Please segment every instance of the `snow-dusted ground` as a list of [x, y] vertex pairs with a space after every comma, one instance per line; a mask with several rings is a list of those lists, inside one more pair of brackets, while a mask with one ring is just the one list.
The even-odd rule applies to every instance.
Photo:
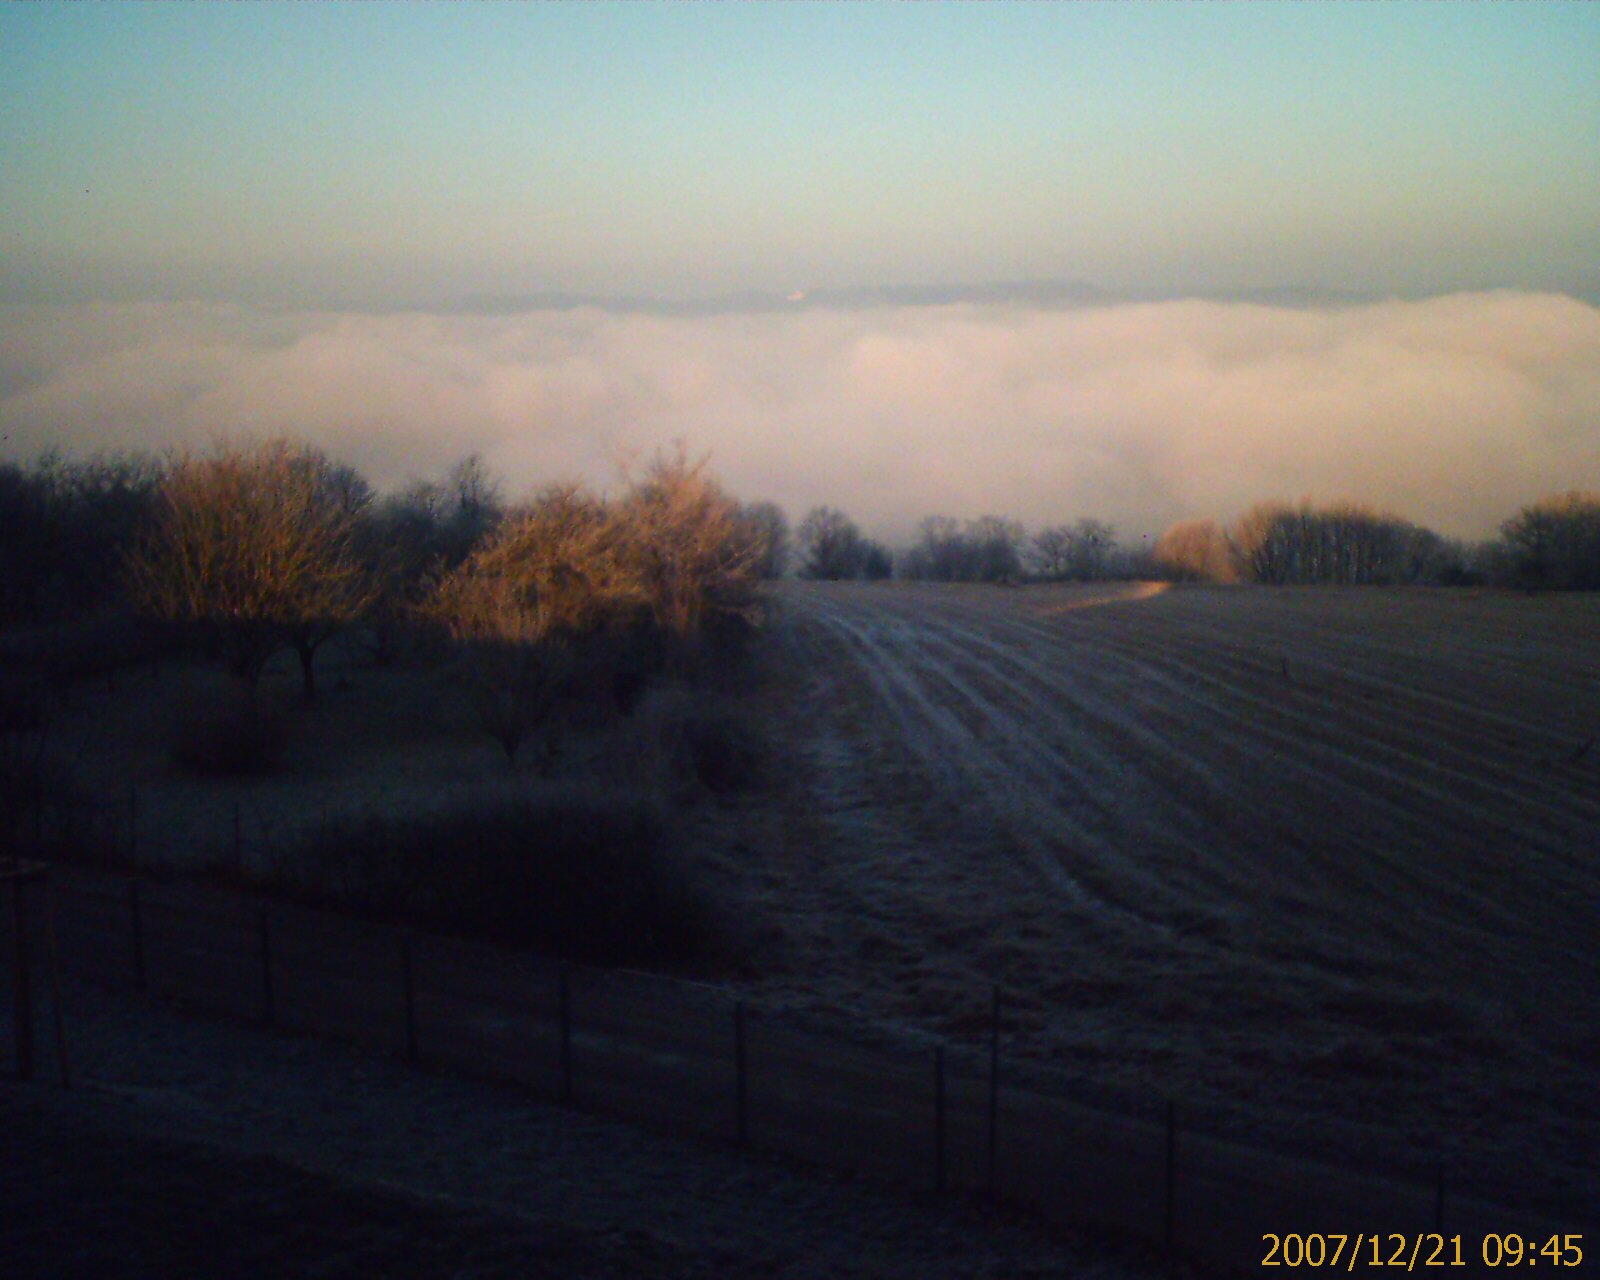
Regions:
[[[1460, 591], [787, 583], [781, 588], [759, 687], [736, 695], [773, 747], [765, 785], [717, 803], [703, 797], [684, 817], [692, 852], [756, 938], [750, 973], [733, 980], [761, 999], [888, 1035], [917, 1032], [976, 1042], [986, 1033], [991, 983], [1004, 988], [1006, 1058], [1151, 1100], [1176, 1097], [1188, 1121], [1428, 1178], [1441, 1158], [1454, 1186], [1557, 1213], [1600, 1210], [1600, 877], [1600, 599]], [[51, 731], [79, 779], [115, 807], [137, 786], [140, 856], [178, 862], [230, 855], [236, 802], [245, 862], [258, 866], [325, 817], [525, 784], [461, 718], [431, 673], [349, 669], [338, 658], [281, 774], [243, 785], [177, 775], [163, 745], [178, 673], [124, 681], [114, 698], [84, 686]], [[292, 700], [293, 673], [267, 679]]]
[[794, 779], [782, 826], [748, 838], [743, 880], [782, 922], [784, 969], [765, 984], [776, 995], [956, 1036], [979, 1033], [991, 981], [1005, 989], [1008, 1054], [1154, 1098], [1176, 1096], [1190, 1113], [1271, 1141], [1424, 1171], [1442, 1157], [1456, 1183], [1535, 1205], [1600, 1208], [1600, 1028], [1600, 743], [1600, 618], [1600, 600], [1414, 590], [1265, 590], [1121, 585], [1062, 587], [788, 584], [767, 723], [788, 754]]

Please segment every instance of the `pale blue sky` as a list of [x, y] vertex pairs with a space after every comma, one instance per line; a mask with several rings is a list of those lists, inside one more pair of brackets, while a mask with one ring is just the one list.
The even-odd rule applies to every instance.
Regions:
[[1285, 4], [1008, 5], [0, 5], [0, 300], [201, 296], [288, 305], [447, 307], [467, 295], [551, 292], [702, 297], [737, 291], [1056, 278], [1157, 295], [1308, 285], [1338, 290], [1414, 293], [1496, 284], [1593, 293], [1600, 275], [1600, 4]]

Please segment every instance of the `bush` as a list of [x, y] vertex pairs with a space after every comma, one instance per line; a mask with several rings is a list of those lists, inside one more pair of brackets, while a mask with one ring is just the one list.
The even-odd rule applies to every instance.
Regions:
[[530, 794], [471, 797], [430, 813], [374, 814], [332, 826], [312, 838], [280, 873], [296, 889], [385, 917], [597, 963], [660, 963], [697, 965], [718, 959], [726, 950], [724, 929], [709, 901], [669, 853], [662, 810], [639, 795], [552, 784]]
[[184, 695], [173, 722], [170, 751], [175, 764], [187, 771], [207, 777], [233, 777], [269, 772], [278, 766], [288, 742], [288, 724], [282, 713], [241, 682], [235, 682], [222, 693]]
[[748, 788], [760, 779], [765, 760], [764, 745], [747, 721], [725, 700], [676, 682], [653, 688], [618, 732], [624, 736], [611, 758], [634, 785], [650, 785], [679, 798], [701, 787], [717, 795], [726, 795]]

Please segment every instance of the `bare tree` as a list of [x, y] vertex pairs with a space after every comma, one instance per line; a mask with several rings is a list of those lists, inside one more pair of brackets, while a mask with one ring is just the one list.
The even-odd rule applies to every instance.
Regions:
[[1391, 513], [1348, 501], [1318, 507], [1307, 501], [1294, 508], [1282, 503], [1259, 504], [1240, 518], [1228, 538], [1242, 575], [1251, 580], [1270, 584], [1313, 583], [1360, 585], [1418, 581], [1444, 572], [1448, 550], [1439, 536]]
[[1013, 582], [1022, 574], [1021, 549], [1026, 538], [1024, 526], [1019, 521], [990, 515], [968, 522], [964, 536], [969, 549], [971, 563], [969, 577], [973, 580], [987, 582]]
[[755, 573], [761, 580], [774, 580], [783, 577], [788, 557], [788, 524], [783, 510], [772, 501], [744, 505], [739, 516], [749, 529], [756, 549]]
[[367, 617], [371, 656], [385, 666], [398, 658], [402, 639], [431, 590], [431, 580], [460, 565], [505, 516], [498, 487], [478, 455], [471, 455], [454, 465], [441, 480], [412, 480], [401, 491], [374, 500], [365, 508], [360, 530], [363, 559], [375, 584], [375, 599]]
[[1063, 581], [1070, 573], [1073, 540], [1070, 528], [1064, 525], [1048, 527], [1033, 535], [1030, 543], [1031, 557], [1038, 575], [1048, 581]]
[[75, 459], [51, 450], [28, 464], [0, 463], [0, 621], [94, 607], [116, 593], [120, 559], [148, 519], [164, 474], [161, 461], [146, 455], [97, 455]]
[[1177, 522], [1163, 532], [1154, 549], [1154, 558], [1158, 568], [1177, 581], [1228, 582], [1236, 580], [1236, 572], [1226, 539], [1214, 520], [1202, 519]]
[[1501, 534], [1506, 546], [1512, 580], [1521, 586], [1592, 590], [1600, 587], [1600, 494], [1576, 491], [1551, 496], [1524, 508], [1502, 525]]
[[520, 746], [547, 715], [571, 671], [571, 642], [616, 610], [645, 603], [631, 556], [629, 530], [604, 503], [573, 484], [548, 487], [524, 510], [511, 514], [478, 550], [439, 580], [422, 613], [443, 627], [461, 649], [479, 720], [513, 763]]
[[504, 510], [499, 487], [479, 454], [471, 454], [451, 468], [438, 492], [438, 515], [445, 559], [452, 565], [460, 563], [472, 550], [502, 519]]
[[904, 567], [909, 578], [937, 581], [955, 581], [961, 577], [968, 557], [968, 550], [962, 536], [959, 522], [952, 517], [936, 515], [924, 518], [920, 525], [918, 542], [906, 553]]
[[316, 695], [314, 655], [335, 634], [369, 610], [379, 596], [380, 587], [360, 553], [360, 533], [374, 496], [368, 481], [353, 468], [332, 462], [308, 449], [302, 461], [306, 482], [314, 484], [328, 519], [339, 528], [339, 563], [345, 576], [343, 590], [335, 600], [327, 582], [323, 584], [323, 602], [306, 609], [282, 626], [285, 638], [296, 653], [301, 667], [303, 694], [308, 701]]
[[803, 557], [801, 571], [802, 576], [813, 579], [836, 580], [861, 577], [867, 559], [868, 543], [852, 520], [837, 509], [819, 505], [809, 512], [798, 529], [797, 540]]
[[152, 520], [140, 542], [124, 557], [125, 581], [136, 604], [159, 618], [203, 626], [218, 640], [234, 673], [254, 688], [268, 659], [283, 645], [293, 645], [299, 654], [306, 697], [314, 696], [314, 651], [339, 627], [359, 616], [370, 598], [370, 587], [355, 547], [356, 512], [351, 510], [349, 477], [314, 448], [280, 439], [244, 448], [220, 449], [209, 458], [180, 457], [166, 475]]
[[616, 515], [625, 530], [629, 563], [638, 588], [656, 623], [672, 644], [680, 648], [696, 639], [711, 616], [739, 611], [749, 602], [763, 548], [756, 529], [742, 517], [740, 508], [707, 473], [708, 458], [692, 463], [681, 443], [671, 453], [659, 454], [621, 502]]
[[53, 555], [59, 523], [48, 489], [36, 469], [28, 470], [14, 463], [0, 463], [0, 622], [40, 616], [43, 597], [53, 571]]
[[859, 569], [859, 577], [871, 581], [879, 581], [888, 579], [893, 576], [895, 565], [895, 557], [889, 547], [882, 543], [869, 539], [863, 539]]
[[1095, 581], [1106, 577], [1111, 557], [1116, 548], [1115, 530], [1109, 524], [1093, 519], [1080, 519], [1072, 526], [1069, 558], [1070, 564], [1070, 576], [1081, 581]]
[[512, 513], [469, 558], [439, 578], [423, 610], [461, 647], [482, 720], [513, 762], [520, 744], [546, 716], [574, 671], [579, 647], [609, 625], [646, 619], [677, 653], [685, 655], [712, 619], [743, 609], [751, 596], [762, 546], [755, 528], [738, 506], [706, 473], [706, 460], [691, 461], [682, 447], [657, 457], [621, 499], [608, 503], [573, 484], [549, 487], [524, 509]]
[[1295, 571], [1293, 545], [1293, 511], [1280, 501], [1256, 504], [1238, 519], [1229, 534], [1230, 548], [1243, 576], [1250, 581], [1271, 584], [1292, 582]]
[[951, 517], [933, 516], [923, 520], [918, 541], [903, 558], [903, 571], [908, 577], [938, 581], [964, 581], [999, 582], [1016, 580], [1022, 572], [1021, 552], [1026, 536], [1023, 526], [1017, 521], [991, 515], [969, 521], [963, 526]]

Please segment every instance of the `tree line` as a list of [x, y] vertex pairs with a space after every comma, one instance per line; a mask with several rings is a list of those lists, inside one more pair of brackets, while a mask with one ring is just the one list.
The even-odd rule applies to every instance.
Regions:
[[1134, 577], [1275, 584], [1495, 584], [1527, 589], [1600, 589], [1600, 494], [1572, 491], [1527, 505], [1503, 522], [1497, 538], [1475, 545], [1444, 538], [1391, 512], [1355, 503], [1258, 503], [1227, 527], [1209, 519], [1174, 523], [1152, 545], [1122, 546], [1112, 525], [1089, 517], [1030, 531], [1013, 518], [929, 516], [910, 544], [897, 549], [866, 536], [852, 518], [830, 505], [812, 508], [791, 535], [784, 512], [771, 502], [740, 504], [681, 450], [661, 456], [608, 499], [575, 485], [551, 486], [520, 503], [509, 503], [479, 458], [466, 458], [441, 477], [378, 494], [360, 473], [307, 445], [281, 440], [198, 455], [62, 457], [0, 464], [0, 625], [67, 616], [130, 600], [151, 617], [187, 621], [248, 681], [280, 650], [296, 652], [307, 692], [315, 689], [315, 654], [333, 633], [358, 621], [380, 661], [420, 623], [481, 649], [493, 634], [554, 653], [577, 632], [615, 629], [618, 618], [645, 620], [658, 650], [680, 650], [709, 625], [746, 606], [752, 584], [788, 573], [823, 580], [900, 578], [955, 582], [1087, 581]]
[[440, 480], [415, 483], [395, 494], [378, 494], [358, 471], [301, 442], [279, 439], [199, 454], [69, 460], [51, 454], [29, 465], [0, 464], [0, 625], [50, 621], [128, 607], [217, 659], [251, 691], [277, 653], [295, 654], [306, 698], [316, 695], [317, 654], [334, 634], [360, 632], [378, 662], [393, 661], [403, 644], [445, 644], [459, 662], [489, 729], [511, 757], [552, 703], [582, 679], [609, 680], [626, 664], [645, 680], [651, 672], [684, 667], [707, 637], [749, 616], [756, 582], [778, 572], [785, 533], [781, 512], [769, 504], [741, 505], [683, 447], [657, 456], [609, 497], [575, 484], [552, 485], [512, 504], [477, 458], [465, 459]]
[[1020, 521], [991, 515], [965, 521], [946, 516], [927, 517], [911, 545], [894, 551], [865, 537], [850, 518], [832, 507], [815, 507], [796, 529], [797, 573], [811, 579], [888, 578], [953, 582], [1091, 581], [1113, 579], [1344, 585], [1498, 585], [1523, 589], [1600, 590], [1600, 494], [1572, 491], [1529, 504], [1503, 523], [1497, 538], [1476, 544], [1450, 539], [1388, 511], [1354, 502], [1257, 503], [1227, 528], [1210, 519], [1180, 521], [1168, 527], [1152, 546], [1123, 547], [1113, 526], [1092, 517], [1050, 526], [1030, 534]]

